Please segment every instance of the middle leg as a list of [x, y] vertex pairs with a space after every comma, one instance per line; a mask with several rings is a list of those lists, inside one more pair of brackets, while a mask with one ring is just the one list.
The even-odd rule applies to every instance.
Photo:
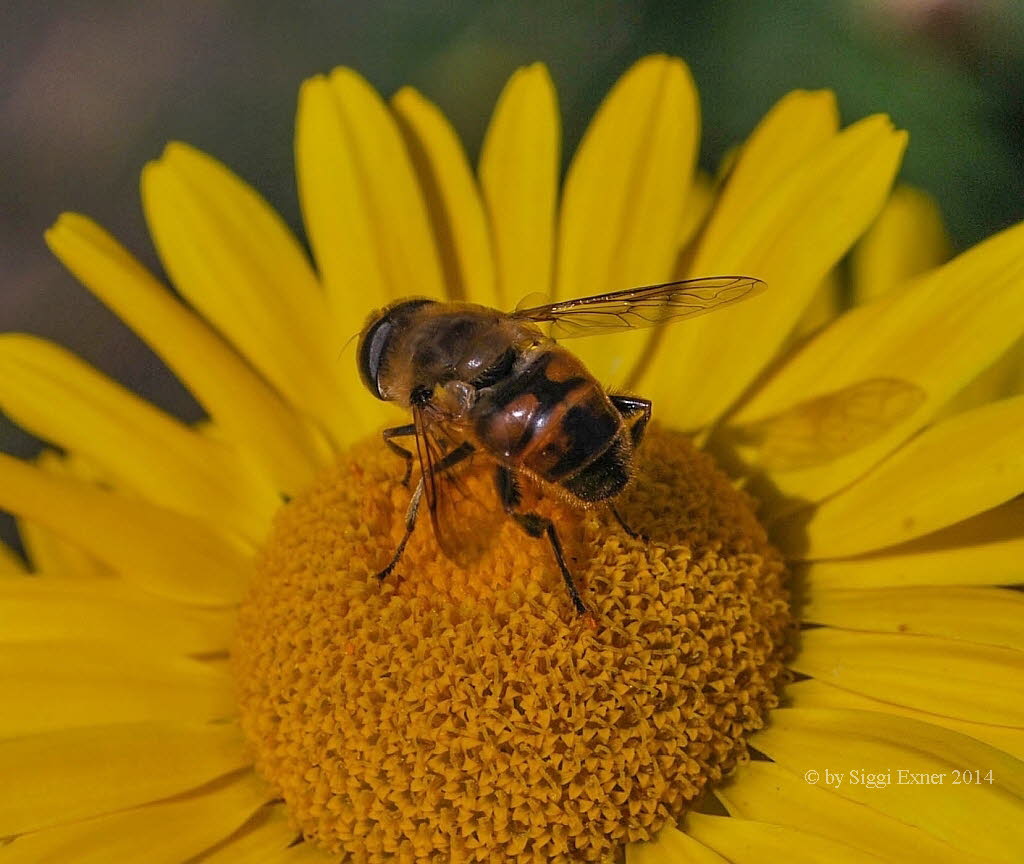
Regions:
[[581, 598], [571, 573], [565, 561], [563, 549], [555, 527], [552, 521], [536, 513], [522, 513], [517, 511], [521, 501], [521, 494], [517, 478], [509, 469], [499, 465], [496, 470], [496, 486], [504, 508], [528, 535], [536, 539], [546, 536], [551, 546], [574, 608], [578, 614], [583, 615], [589, 612]]

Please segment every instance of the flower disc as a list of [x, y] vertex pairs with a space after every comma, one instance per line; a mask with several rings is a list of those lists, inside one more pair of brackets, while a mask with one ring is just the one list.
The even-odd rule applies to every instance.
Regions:
[[261, 773], [274, 784], [306, 839], [355, 862], [604, 861], [626, 842], [647, 839], [746, 756], [745, 738], [776, 704], [790, 619], [781, 558], [769, 544], [747, 497], [683, 436], [654, 428], [641, 449], [636, 481], [619, 502], [626, 519], [650, 539], [631, 539], [602, 508], [580, 512], [550, 492], [533, 503], [559, 527], [569, 564], [593, 617], [574, 614], [548, 543], [528, 537], [502, 513], [490, 487], [492, 471], [482, 458], [465, 481], [477, 502], [480, 528], [496, 523], [494, 538], [474, 565], [463, 570], [439, 553], [425, 511], [398, 569], [381, 583], [376, 577], [401, 537], [409, 491], [400, 484], [401, 463], [375, 440], [355, 448], [309, 490], [282, 509], [267, 542], [256, 579], [241, 611], [234, 659], [244, 723]]

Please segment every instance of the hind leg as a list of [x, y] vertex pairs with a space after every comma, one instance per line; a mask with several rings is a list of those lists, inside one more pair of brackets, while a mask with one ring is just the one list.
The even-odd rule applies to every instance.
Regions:
[[608, 505], [610, 511], [613, 515], [620, 526], [631, 539], [639, 539], [646, 542], [650, 539], [646, 535], [632, 529], [613, 502], [609, 502]]
[[[610, 395], [611, 402], [626, 422], [634, 449], [641, 443], [652, 416], [652, 401], [643, 398], [620, 395]], [[609, 507], [616, 520], [630, 538], [647, 540], [648, 538], [630, 527], [613, 503], [609, 502]]]
[[626, 422], [633, 445], [638, 446], [642, 440], [652, 415], [652, 401], [643, 398], [620, 395], [610, 395], [611, 402]]

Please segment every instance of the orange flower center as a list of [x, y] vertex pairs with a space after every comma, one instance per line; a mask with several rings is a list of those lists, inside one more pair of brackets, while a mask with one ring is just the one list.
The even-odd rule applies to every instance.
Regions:
[[376, 578], [401, 537], [409, 491], [400, 485], [401, 463], [375, 439], [355, 447], [311, 489], [281, 509], [262, 555], [259, 571], [241, 611], [234, 657], [243, 721], [259, 770], [275, 786], [306, 839], [353, 862], [529, 862], [606, 860], [627, 842], [647, 839], [747, 756], [745, 740], [776, 704], [790, 619], [781, 556], [769, 545], [748, 498], [681, 434], [653, 428], [640, 451], [636, 481], [618, 502], [628, 522], [651, 539], [631, 539], [602, 508], [580, 512], [550, 493], [534, 503], [561, 531], [570, 567], [594, 618], [576, 616], [547, 542], [528, 538], [494, 501], [488, 465], [475, 465], [467, 482], [480, 510], [473, 518], [495, 534], [476, 563], [463, 570], [440, 554], [425, 512], [397, 570], [382, 583]]

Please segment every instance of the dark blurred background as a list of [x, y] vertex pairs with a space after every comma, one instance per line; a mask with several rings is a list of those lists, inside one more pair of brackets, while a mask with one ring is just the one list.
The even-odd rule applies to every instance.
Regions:
[[[214, 154], [256, 186], [297, 229], [299, 222], [292, 163], [292, 125], [298, 84], [303, 78], [343, 63], [358, 69], [386, 95], [409, 82], [438, 102], [459, 129], [474, 159], [496, 95], [514, 67], [538, 59], [548, 63], [559, 91], [568, 156], [605, 91], [632, 61], [655, 50], [677, 54], [689, 62], [700, 90], [703, 119], [702, 166], [712, 170], [725, 151], [745, 136], [767, 109], [790, 88], [836, 89], [845, 122], [883, 110], [912, 135], [901, 178], [931, 191], [941, 206], [956, 248], [962, 249], [1024, 216], [1024, 8], [1020, 0], [829, 0], [538, 2], [310, 0], [180, 3], [151, 0], [5, 0], [0, 6], [0, 30], [3, 34], [0, 154], [3, 207], [0, 225], [0, 330], [28, 330], [56, 339], [159, 405], [189, 420], [200, 416], [196, 405], [147, 350], [49, 256], [41, 234], [61, 210], [80, 210], [99, 220], [147, 263], [157, 267], [145, 230], [138, 197], [138, 171], [170, 139], [184, 139]], [[39, 446], [0, 416], [0, 449], [27, 457]]]

